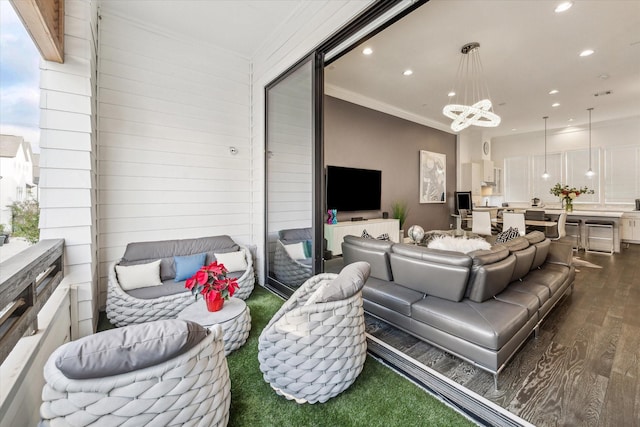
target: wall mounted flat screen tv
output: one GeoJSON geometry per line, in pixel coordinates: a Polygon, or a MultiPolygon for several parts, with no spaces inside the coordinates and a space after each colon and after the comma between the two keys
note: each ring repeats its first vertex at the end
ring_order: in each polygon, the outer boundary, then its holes
{"type": "Polygon", "coordinates": [[[465,209],[471,212],[472,208],[472,195],[470,191],[464,191],[462,192],[455,192],[455,214],[458,215],[459,213],[459,209],[465,209]]]}
{"type": "Polygon", "coordinates": [[[381,170],[376,170],[362,169],[334,166],[327,166],[326,186],[327,200],[327,209],[336,209],[338,212],[343,211],[353,211],[380,210],[381,206],[381,170]]]}

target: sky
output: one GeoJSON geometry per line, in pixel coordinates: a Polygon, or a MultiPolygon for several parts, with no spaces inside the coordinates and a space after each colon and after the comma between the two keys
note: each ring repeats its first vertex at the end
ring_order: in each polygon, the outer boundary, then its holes
{"type": "Polygon", "coordinates": [[[0,133],[21,136],[32,144],[33,152],[39,152],[39,141],[40,137],[39,122],[39,97],[40,55],[36,47],[8,0],[0,0],[0,133]]]}

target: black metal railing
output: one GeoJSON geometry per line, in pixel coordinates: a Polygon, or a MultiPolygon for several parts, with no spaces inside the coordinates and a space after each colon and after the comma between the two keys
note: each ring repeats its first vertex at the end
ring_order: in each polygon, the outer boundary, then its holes
{"type": "Polygon", "coordinates": [[[63,278],[63,265],[64,239],[52,239],[41,241],[0,264],[0,364],[4,361],[20,338],[38,330],[37,315],[46,302],[63,278]]]}

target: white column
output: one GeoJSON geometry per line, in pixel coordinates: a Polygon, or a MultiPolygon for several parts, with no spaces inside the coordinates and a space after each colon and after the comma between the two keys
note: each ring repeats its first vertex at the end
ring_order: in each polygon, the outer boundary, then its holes
{"type": "Polygon", "coordinates": [[[96,189],[96,90],[96,61],[97,3],[92,0],[66,0],[65,5],[65,55],[63,64],[45,61],[41,63],[41,123],[40,234],[40,239],[65,238],[65,278],[62,284],[70,287],[71,293],[71,333],[73,339],[93,333],[97,322],[96,189]]]}

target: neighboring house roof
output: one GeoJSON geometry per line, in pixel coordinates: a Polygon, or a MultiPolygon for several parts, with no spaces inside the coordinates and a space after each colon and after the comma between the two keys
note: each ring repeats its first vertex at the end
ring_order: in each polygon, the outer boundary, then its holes
{"type": "Polygon", "coordinates": [[[16,157],[18,151],[23,144],[24,138],[19,136],[9,135],[0,135],[0,157],[5,157],[12,158],[16,157]]]}

